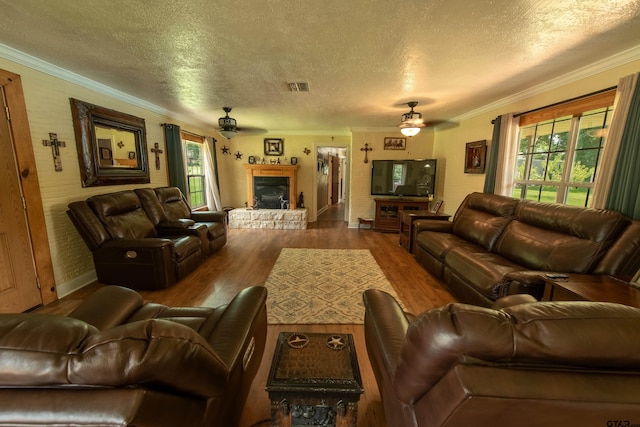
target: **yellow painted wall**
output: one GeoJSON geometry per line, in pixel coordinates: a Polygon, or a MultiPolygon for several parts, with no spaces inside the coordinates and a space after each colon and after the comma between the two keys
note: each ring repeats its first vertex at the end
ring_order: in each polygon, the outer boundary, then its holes
{"type": "Polygon", "coordinates": [[[298,157],[297,195],[303,191],[305,206],[309,209],[308,217],[311,222],[316,220],[317,195],[316,190],[317,172],[317,147],[324,146],[351,148],[351,136],[313,135],[282,135],[276,134],[244,136],[241,134],[230,140],[217,136],[216,150],[219,170],[221,199],[223,206],[238,207],[245,207],[247,202],[247,187],[246,170],[243,165],[248,163],[248,156],[254,156],[259,157],[259,164],[264,157],[268,165],[271,158],[276,160],[279,156],[264,156],[264,138],[284,138],[284,154],[280,157],[282,164],[290,164],[290,157],[298,157]],[[222,149],[226,145],[230,154],[222,154],[222,149]],[[239,151],[242,155],[241,160],[235,157],[239,151]],[[309,154],[305,154],[305,149],[309,149],[309,154]]]}
{"type": "MultiPolygon", "coordinates": [[[[361,150],[366,142],[373,150],[368,153],[369,160],[386,159],[437,158],[436,198],[444,200],[443,211],[453,213],[466,195],[473,191],[482,191],[485,175],[470,175],[463,172],[465,142],[486,139],[490,145],[492,126],[490,121],[497,116],[510,111],[517,112],[533,109],[615,85],[620,78],[640,70],[640,60],[629,64],[586,77],[578,81],[515,101],[510,104],[461,119],[454,128],[446,129],[424,129],[418,136],[407,139],[407,150],[383,150],[384,137],[401,137],[397,131],[355,131],[350,135],[270,135],[239,136],[229,141],[215,134],[222,202],[224,206],[243,207],[246,201],[246,178],[244,166],[250,155],[264,157],[263,140],[265,136],[285,139],[283,160],[286,164],[291,156],[299,157],[298,192],[304,192],[310,220],[314,221],[318,204],[316,191],[317,173],[316,153],[319,146],[343,147],[347,149],[346,194],[350,226],[356,226],[358,217],[373,217],[375,204],[370,192],[371,163],[363,163],[364,154],[361,150]],[[227,145],[231,155],[223,155],[220,148],[227,145]],[[242,159],[236,160],[235,152],[242,152],[242,159]],[[307,155],[303,152],[306,147],[311,152],[307,155]]],[[[146,122],[148,150],[157,142],[164,151],[160,170],[156,170],[153,153],[149,153],[151,181],[150,188],[168,184],[166,156],[162,123],[177,123],[184,130],[203,135],[213,135],[211,129],[203,130],[153,109],[148,109],[39,71],[0,57],[0,68],[21,75],[39,178],[56,282],[60,297],[96,278],[91,255],[65,213],[68,203],[97,194],[139,187],[140,185],[82,188],[69,101],[70,97],[144,118],[146,122]],[[66,141],[67,147],[61,149],[63,171],[55,172],[50,148],[42,146],[42,139],[48,139],[49,132],[56,132],[60,140],[66,141]]]]}
{"type": "MultiPolygon", "coordinates": [[[[417,136],[407,139],[406,150],[383,150],[384,137],[403,137],[400,133],[394,130],[389,132],[358,131],[353,133],[353,141],[351,171],[351,187],[349,220],[350,226],[357,226],[357,217],[373,218],[375,213],[375,203],[374,198],[379,196],[371,196],[370,191],[371,169],[371,160],[401,159],[436,158],[433,153],[434,141],[434,134],[433,129],[425,128],[417,136]],[[374,150],[368,152],[368,163],[364,163],[365,154],[361,150],[366,144],[374,150]]],[[[439,178],[440,159],[438,159],[436,184],[437,192],[440,185],[439,178]]]]}
{"type": "Polygon", "coordinates": [[[439,159],[438,164],[439,178],[443,174],[443,179],[438,179],[438,189],[436,197],[444,200],[442,211],[453,214],[467,194],[476,191],[483,191],[485,174],[464,174],[464,161],[465,143],[474,141],[486,139],[490,149],[493,127],[490,121],[498,116],[511,112],[517,113],[535,109],[617,85],[620,78],[640,71],[640,61],[636,61],[557,87],[543,92],[486,112],[458,121],[456,126],[446,130],[436,130],[435,135],[434,156],[439,159]]]}
{"type": "MultiPolygon", "coordinates": [[[[169,122],[180,123],[165,116],[95,91],[8,60],[0,57],[0,68],[21,76],[39,180],[53,266],[59,297],[94,280],[95,274],[91,254],[65,213],[70,202],[85,199],[92,195],[140,187],[145,185],[128,185],[82,188],[81,179],[69,98],[73,98],[140,117],[145,119],[148,150],[157,141],[164,150],[164,135],[161,123],[169,122]],[[66,142],[66,147],[60,149],[63,171],[55,171],[50,147],[43,146],[42,139],[49,139],[49,132],[57,133],[58,139],[66,142]]],[[[149,152],[150,166],[150,187],[164,186],[168,183],[166,158],[161,160],[161,170],[156,170],[153,153],[149,152]]],[[[188,128],[195,133],[198,129],[188,128]]]]}

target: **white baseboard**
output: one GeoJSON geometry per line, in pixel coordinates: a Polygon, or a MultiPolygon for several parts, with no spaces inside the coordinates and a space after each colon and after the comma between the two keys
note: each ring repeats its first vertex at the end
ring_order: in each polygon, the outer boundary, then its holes
{"type": "Polygon", "coordinates": [[[79,276],[68,282],[63,283],[57,285],[57,292],[58,298],[62,298],[96,281],[97,280],[96,271],[90,271],[79,276]]]}

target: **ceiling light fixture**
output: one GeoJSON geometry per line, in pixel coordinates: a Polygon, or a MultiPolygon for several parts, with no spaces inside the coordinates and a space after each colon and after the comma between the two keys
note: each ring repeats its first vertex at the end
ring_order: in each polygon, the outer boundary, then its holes
{"type": "Polygon", "coordinates": [[[218,121],[219,128],[219,132],[224,138],[230,139],[237,135],[237,121],[233,118],[229,117],[229,113],[233,109],[230,107],[222,107],[226,114],[225,117],[221,117],[218,121]]]}
{"type": "Polygon", "coordinates": [[[414,107],[416,107],[418,103],[417,101],[413,101],[406,103],[410,108],[409,112],[402,115],[401,125],[399,125],[401,133],[406,136],[411,137],[416,135],[420,132],[421,128],[425,126],[422,118],[422,114],[414,111],[414,107]]]}

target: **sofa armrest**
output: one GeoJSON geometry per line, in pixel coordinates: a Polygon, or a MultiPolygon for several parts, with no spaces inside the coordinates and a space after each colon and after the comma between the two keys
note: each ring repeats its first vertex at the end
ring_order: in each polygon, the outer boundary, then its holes
{"type": "Polygon", "coordinates": [[[212,316],[211,321],[215,324],[203,324],[200,330],[204,337],[224,363],[231,369],[236,366],[239,361],[247,366],[254,355],[261,358],[266,339],[266,307],[267,289],[262,286],[253,286],[240,291],[227,306],[223,307],[223,313],[219,316],[212,316]]]}
{"type": "Polygon", "coordinates": [[[529,303],[538,302],[535,297],[529,294],[515,294],[503,297],[497,300],[492,304],[491,308],[495,310],[501,310],[505,308],[510,307],[517,305],[529,303]]]}
{"type": "Polygon", "coordinates": [[[158,229],[185,229],[190,227],[194,225],[195,221],[191,219],[186,219],[182,218],[184,219],[179,219],[171,221],[172,220],[161,221],[157,226],[158,229]]]}
{"type": "Polygon", "coordinates": [[[86,299],[74,310],[67,317],[73,318],[84,321],[100,330],[111,328],[126,322],[130,316],[142,307],[144,301],[140,294],[131,289],[118,286],[107,286],[98,290],[86,299]]]}
{"type": "MultiPolygon", "coordinates": [[[[376,377],[383,376],[388,379],[392,378],[395,372],[408,326],[413,315],[407,315],[399,304],[389,293],[376,289],[368,289],[363,294],[363,300],[365,308],[365,337],[367,349],[376,377]]],[[[377,378],[380,385],[380,378],[377,378]]]]}
{"type": "Polygon", "coordinates": [[[191,212],[191,219],[197,222],[218,222],[225,223],[227,216],[226,212],[222,211],[197,211],[195,212],[191,212]]]}
{"type": "Polygon", "coordinates": [[[453,233],[453,223],[449,221],[421,219],[414,221],[414,233],[418,233],[422,231],[432,231],[446,233],[453,233]]]}
{"type": "Polygon", "coordinates": [[[545,272],[544,271],[530,270],[518,271],[508,273],[503,277],[499,292],[499,296],[501,297],[518,294],[529,294],[538,300],[541,300],[544,292],[545,282],[542,276],[545,272]]]}

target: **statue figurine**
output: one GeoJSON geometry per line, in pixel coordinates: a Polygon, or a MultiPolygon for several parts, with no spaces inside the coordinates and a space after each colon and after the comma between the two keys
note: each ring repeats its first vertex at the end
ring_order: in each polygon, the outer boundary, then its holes
{"type": "Polygon", "coordinates": [[[300,208],[304,208],[304,199],[303,192],[300,192],[298,199],[297,207],[300,208]]]}

